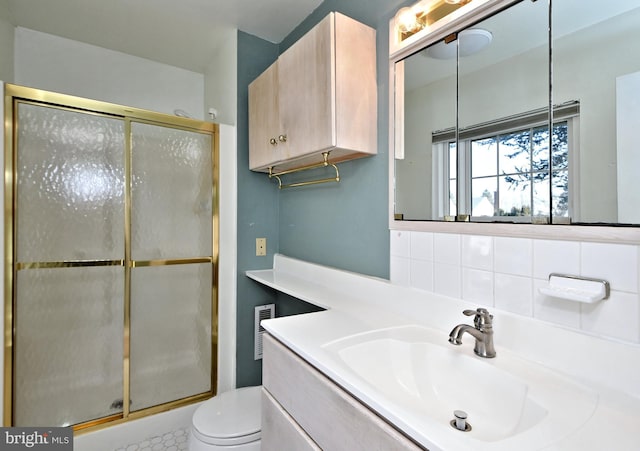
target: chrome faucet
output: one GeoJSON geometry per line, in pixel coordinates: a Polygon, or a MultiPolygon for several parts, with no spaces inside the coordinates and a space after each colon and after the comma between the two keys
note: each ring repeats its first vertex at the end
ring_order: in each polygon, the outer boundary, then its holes
{"type": "Polygon", "coordinates": [[[449,342],[455,345],[462,345],[462,335],[466,332],[473,336],[476,340],[474,350],[475,354],[481,357],[488,358],[492,358],[496,356],[493,340],[493,334],[492,321],[493,317],[485,308],[479,308],[476,310],[464,310],[463,314],[467,316],[474,316],[474,326],[463,324],[459,324],[453,328],[449,336],[449,342]]]}

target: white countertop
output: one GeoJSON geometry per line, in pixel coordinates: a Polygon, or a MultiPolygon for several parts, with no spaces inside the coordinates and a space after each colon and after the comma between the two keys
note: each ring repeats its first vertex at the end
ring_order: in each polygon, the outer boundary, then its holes
{"type": "MultiPolygon", "coordinates": [[[[479,449],[500,450],[515,446],[513,441],[477,442],[455,431],[428,427],[428,418],[419,426],[384,396],[353,375],[328,352],[324,345],[335,340],[378,329],[408,325],[424,326],[442,333],[443,344],[447,342],[449,331],[458,323],[469,323],[469,318],[462,315],[461,310],[478,307],[466,302],[410,288],[397,286],[385,280],[313,264],[276,254],[272,270],[247,271],[247,276],[260,283],[302,300],[327,309],[321,312],[278,318],[262,322],[265,329],[316,368],[418,442],[433,450],[479,449]]],[[[568,431],[558,440],[551,441],[544,437],[544,430],[538,432],[534,439],[517,445],[519,450],[601,450],[606,449],[637,450],[640,445],[640,346],[598,338],[490,308],[494,318],[495,343],[498,363],[501,355],[535,364],[542,374],[548,370],[595,393],[596,407],[589,420],[576,430],[568,431]]],[[[467,336],[462,346],[451,348],[473,356],[473,341],[467,336]]]]}

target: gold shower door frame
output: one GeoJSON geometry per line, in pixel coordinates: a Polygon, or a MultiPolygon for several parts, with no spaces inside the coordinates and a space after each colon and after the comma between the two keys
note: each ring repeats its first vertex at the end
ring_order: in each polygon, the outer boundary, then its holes
{"type": "Polygon", "coordinates": [[[219,128],[216,124],[97,101],[9,84],[5,84],[5,145],[4,198],[5,202],[4,235],[5,256],[4,287],[4,387],[3,426],[13,426],[14,361],[15,313],[17,299],[15,283],[18,271],[32,269],[73,267],[124,266],[124,290],[123,409],[121,413],[91,420],[73,426],[74,431],[86,432],[154,414],[203,400],[215,395],[217,383],[218,306],[217,289],[218,284],[219,196],[219,128]],[[94,260],[21,263],[17,262],[16,242],[17,176],[16,166],[17,156],[18,107],[20,103],[60,109],[119,119],[124,122],[125,162],[124,260],[94,260]],[[131,412],[130,407],[130,346],[131,310],[131,270],[138,267],[178,265],[199,263],[212,263],[211,310],[211,387],[210,391],[131,412]],[[211,135],[212,169],[212,243],[211,256],[168,260],[131,260],[131,185],[132,137],[131,128],[133,123],[146,124],[211,135]]]}

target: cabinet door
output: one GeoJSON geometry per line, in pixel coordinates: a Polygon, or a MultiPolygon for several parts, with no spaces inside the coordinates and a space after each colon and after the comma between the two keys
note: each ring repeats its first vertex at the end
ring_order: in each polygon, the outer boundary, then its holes
{"type": "Polygon", "coordinates": [[[335,145],[335,113],[334,14],[330,14],[315,27],[281,55],[279,59],[279,92],[281,123],[288,140],[290,155],[293,158],[330,148],[335,145]]]}
{"type": "Polygon", "coordinates": [[[262,388],[261,420],[262,424],[261,443],[261,451],[322,451],[296,422],[269,393],[268,391],[262,388]]]}
{"type": "MultiPolygon", "coordinates": [[[[347,450],[351,451],[394,450],[419,451],[424,450],[359,401],[270,335],[266,333],[263,337],[263,388],[287,415],[291,419],[288,423],[277,418],[263,422],[262,433],[265,439],[262,447],[265,451],[287,449],[286,443],[277,443],[278,439],[304,442],[307,436],[322,450],[347,450]],[[297,436],[293,431],[300,428],[305,432],[297,436]]],[[[263,418],[272,413],[270,406],[266,406],[263,418]]],[[[305,446],[298,445],[298,449],[309,449],[305,446]]]]}
{"type": "Polygon", "coordinates": [[[283,134],[280,127],[278,98],[278,61],[272,65],[249,85],[249,146],[250,150],[249,161],[250,170],[267,167],[288,158],[288,144],[278,139],[283,134]]]}

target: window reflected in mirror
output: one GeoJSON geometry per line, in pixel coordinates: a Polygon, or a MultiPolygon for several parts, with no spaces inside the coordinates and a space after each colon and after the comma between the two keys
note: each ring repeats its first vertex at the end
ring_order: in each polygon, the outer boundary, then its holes
{"type": "MultiPolygon", "coordinates": [[[[515,129],[499,121],[484,129],[484,133],[463,135],[459,142],[459,151],[455,141],[448,140],[440,141],[437,134],[432,135],[433,153],[437,154],[445,149],[449,151],[448,159],[440,159],[442,166],[434,167],[435,171],[443,173],[442,178],[436,173],[433,178],[443,180],[442,186],[437,187],[443,209],[437,215],[440,220],[457,214],[457,205],[467,206],[466,211],[473,221],[547,222],[550,213],[556,223],[568,222],[570,215],[569,201],[571,149],[573,144],[569,130],[578,119],[576,115],[555,123],[553,130],[553,151],[551,161],[549,157],[549,136],[547,124],[532,123],[525,128],[521,125],[515,129]],[[468,175],[462,178],[458,188],[457,173],[468,175]],[[461,202],[457,202],[457,194],[462,196],[461,202]],[[495,128],[494,132],[487,132],[487,128],[495,128]]],[[[578,105],[571,105],[571,111],[576,111],[578,105]]]]}

